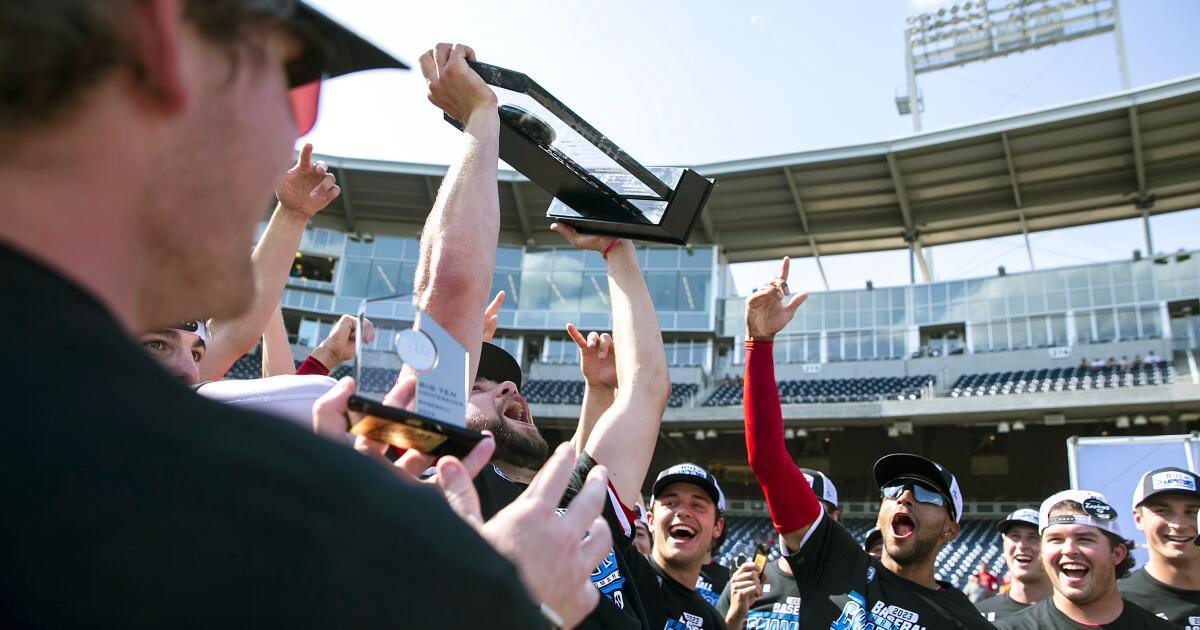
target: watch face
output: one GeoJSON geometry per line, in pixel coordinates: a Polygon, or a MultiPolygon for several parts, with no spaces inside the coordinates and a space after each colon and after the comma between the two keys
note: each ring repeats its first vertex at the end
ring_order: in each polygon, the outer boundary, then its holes
{"type": "Polygon", "coordinates": [[[424,332],[412,329],[405,329],[396,334],[394,343],[397,352],[406,365],[410,366],[419,373],[431,370],[437,364],[437,352],[435,344],[424,332]]]}
{"type": "Polygon", "coordinates": [[[1117,515],[1115,509],[1110,506],[1106,503],[1096,498],[1089,498],[1084,500],[1082,505],[1085,511],[1090,515],[1098,519],[1107,521],[1115,519],[1117,515]]]}

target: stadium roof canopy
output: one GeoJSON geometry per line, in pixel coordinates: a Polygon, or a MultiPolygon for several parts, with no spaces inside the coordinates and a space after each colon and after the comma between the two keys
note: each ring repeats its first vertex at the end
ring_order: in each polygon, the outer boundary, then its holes
{"type": "MultiPolygon", "coordinates": [[[[693,168],[718,182],[700,223],[692,233],[693,243],[718,243],[730,263],[789,255],[800,257],[929,246],[1069,227],[1200,207],[1200,79],[1198,75],[1112,95],[1003,118],[874,143],[704,165],[693,168]]],[[[324,214],[322,221],[350,231],[414,234],[422,224],[447,167],[322,156],[335,171],[344,193],[324,214]]],[[[511,243],[554,242],[544,225],[549,196],[514,171],[500,171],[501,241],[511,243]]]]}

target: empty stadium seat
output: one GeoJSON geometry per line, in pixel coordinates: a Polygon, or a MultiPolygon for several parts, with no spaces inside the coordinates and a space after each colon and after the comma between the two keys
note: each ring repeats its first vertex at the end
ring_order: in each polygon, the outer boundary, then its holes
{"type": "MultiPolygon", "coordinates": [[[[585,384],[581,381],[559,380],[532,380],[525,383],[520,390],[529,403],[552,404],[582,404],[585,384]]],[[[673,383],[671,393],[668,402],[668,407],[682,407],[687,401],[698,393],[700,385],[692,383],[686,384],[673,383]]]]}
{"type": "Polygon", "coordinates": [[[949,392],[950,397],[959,397],[1026,394],[1058,391],[1078,391],[1171,384],[1177,379],[1173,366],[1160,364],[1151,366],[1086,368],[1073,367],[1047,368],[963,375],[958,378],[949,392]]]}
{"type": "MultiPolygon", "coordinates": [[[[881,400],[914,400],[924,397],[924,389],[935,381],[932,375],[915,376],[781,381],[777,383],[782,404],[794,404],[862,402],[881,400]]],[[[738,405],[742,404],[742,385],[734,383],[722,385],[702,404],[707,407],[738,405]]]]}

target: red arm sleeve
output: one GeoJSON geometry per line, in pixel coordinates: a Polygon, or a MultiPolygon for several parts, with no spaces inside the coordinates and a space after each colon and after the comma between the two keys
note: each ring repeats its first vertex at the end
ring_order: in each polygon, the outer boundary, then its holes
{"type": "Polygon", "coordinates": [[[328,375],[329,369],[313,357],[309,355],[296,370],[295,375],[328,375]]]}
{"type": "Polygon", "coordinates": [[[821,507],[802,473],[795,465],[785,447],[782,415],[773,364],[773,343],[769,341],[745,341],[746,365],[743,398],[745,435],[749,464],[765,496],[774,527],[782,534],[797,531],[815,522],[820,514],[821,507]]]}

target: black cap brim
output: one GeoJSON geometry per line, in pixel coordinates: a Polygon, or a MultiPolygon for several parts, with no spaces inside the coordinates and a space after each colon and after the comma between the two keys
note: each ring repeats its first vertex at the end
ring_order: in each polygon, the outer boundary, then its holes
{"type": "Polygon", "coordinates": [[[287,22],[287,26],[305,41],[305,50],[301,57],[290,64],[288,68],[292,88],[325,78],[331,78],[363,70],[391,68],[404,70],[410,68],[407,64],[316,9],[303,2],[297,2],[293,16],[287,22]]]}
{"type": "Polygon", "coordinates": [[[666,475],[656,480],[652,488],[652,498],[658,496],[663,489],[675,483],[687,483],[702,488],[711,499],[715,508],[720,509],[720,493],[717,487],[712,483],[695,475],[684,473],[666,475]]]}
{"type": "Polygon", "coordinates": [[[1035,532],[1039,530],[1038,525],[1022,519],[1006,519],[999,522],[996,527],[997,531],[1002,535],[1005,535],[1013,526],[1024,526],[1032,528],[1035,532]]]}
{"type": "Polygon", "coordinates": [[[914,454],[902,453],[895,453],[880,458],[875,464],[873,470],[874,479],[878,487],[882,488],[885,484],[900,477],[914,474],[928,479],[945,493],[949,495],[950,490],[947,486],[942,472],[931,460],[914,454]]]}
{"type": "Polygon", "coordinates": [[[519,363],[508,352],[497,346],[488,342],[482,342],[480,359],[477,373],[477,377],[488,379],[497,383],[512,381],[519,389],[522,384],[522,373],[519,363]]]}

